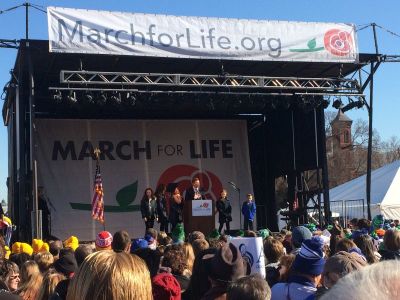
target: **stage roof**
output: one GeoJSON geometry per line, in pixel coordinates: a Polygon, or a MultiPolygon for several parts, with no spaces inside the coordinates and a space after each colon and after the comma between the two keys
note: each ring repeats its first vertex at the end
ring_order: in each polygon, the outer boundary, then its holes
{"type": "MultiPolygon", "coordinates": [[[[359,63],[300,62],[252,61],[223,60],[185,59],[150,57],[125,56],[72,54],[49,53],[49,42],[45,40],[30,40],[29,45],[35,84],[35,97],[38,111],[42,110],[41,103],[50,103],[48,87],[60,85],[60,70],[81,70],[119,72],[152,73],[195,74],[219,75],[224,74],[246,76],[291,77],[312,78],[343,78],[363,67],[370,62],[377,59],[377,55],[359,54],[359,63]]],[[[26,42],[21,40],[14,69],[14,76],[11,82],[22,75],[27,73],[26,42]]],[[[9,105],[8,100],[14,98],[8,96],[4,106],[9,105]]],[[[5,110],[3,106],[3,119],[5,110]]],[[[48,106],[43,110],[49,110],[48,106]]]]}

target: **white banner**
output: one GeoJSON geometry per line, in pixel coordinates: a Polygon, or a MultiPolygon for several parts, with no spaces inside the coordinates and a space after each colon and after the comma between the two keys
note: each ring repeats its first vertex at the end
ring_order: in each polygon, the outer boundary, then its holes
{"type": "Polygon", "coordinates": [[[258,273],[264,278],[266,277],[265,263],[265,259],[263,245],[263,241],[262,237],[250,238],[246,237],[246,238],[239,237],[237,238],[233,238],[229,241],[233,244],[238,248],[243,258],[248,261],[251,267],[251,274],[258,273]]]}
{"type": "MultiPolygon", "coordinates": [[[[96,120],[63,120],[35,119],[38,169],[39,185],[44,187],[48,197],[55,207],[52,211],[52,234],[64,239],[73,234],[84,240],[92,240],[97,232],[102,230],[101,224],[91,220],[91,203],[96,162],[92,157],[93,149],[99,147],[102,152],[100,156],[100,164],[104,190],[105,214],[106,229],[112,233],[125,228],[134,238],[143,236],[145,226],[140,213],[140,202],[147,187],[155,189],[158,184],[178,183],[181,191],[190,186],[192,177],[199,177],[207,199],[217,200],[223,187],[227,189],[231,200],[233,221],[230,227],[239,229],[239,205],[236,193],[227,185],[227,181],[235,181],[244,193],[252,192],[252,184],[248,148],[248,143],[246,122],[237,120],[96,120]]],[[[155,229],[160,228],[156,222],[155,229]]]]}
{"type": "Polygon", "coordinates": [[[212,201],[214,200],[193,200],[192,203],[192,216],[212,216],[212,201]]]}
{"type": "Polygon", "coordinates": [[[279,21],[194,17],[102,11],[52,7],[47,8],[50,52],[149,56],[164,57],[246,60],[269,61],[285,61],[356,62],[358,58],[358,50],[355,29],[355,25],[340,23],[291,22],[279,21]]]}

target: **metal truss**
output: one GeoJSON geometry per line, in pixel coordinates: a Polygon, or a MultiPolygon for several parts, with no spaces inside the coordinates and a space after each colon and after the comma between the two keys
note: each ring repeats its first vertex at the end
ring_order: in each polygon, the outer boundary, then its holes
{"type": "Polygon", "coordinates": [[[115,86],[115,87],[144,89],[149,90],[149,87],[155,88],[156,87],[160,88],[164,87],[182,89],[200,89],[200,92],[228,88],[230,92],[245,90],[273,91],[277,92],[281,91],[290,92],[298,94],[308,93],[320,95],[347,95],[362,96],[358,82],[354,79],[338,78],[308,78],[286,77],[249,76],[231,75],[214,75],[190,74],[139,73],[106,72],[86,71],[76,71],[60,70],[60,83],[65,84],[72,89],[75,87],[105,87],[115,86]]]}
{"type": "Polygon", "coordinates": [[[19,47],[19,41],[15,40],[1,39],[0,40],[0,48],[9,48],[18,49],[19,47]]]}

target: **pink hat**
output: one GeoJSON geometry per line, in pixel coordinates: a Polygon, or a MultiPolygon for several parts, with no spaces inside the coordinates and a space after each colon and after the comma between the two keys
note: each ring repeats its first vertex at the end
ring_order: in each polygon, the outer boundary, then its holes
{"type": "Polygon", "coordinates": [[[165,300],[181,300],[181,288],[176,278],[172,275],[168,273],[161,273],[153,277],[152,281],[153,293],[154,299],[165,300]]]}
{"type": "Polygon", "coordinates": [[[111,246],[113,238],[110,232],[106,231],[103,231],[99,232],[96,238],[95,244],[96,246],[96,248],[105,249],[111,249],[111,246]]]}

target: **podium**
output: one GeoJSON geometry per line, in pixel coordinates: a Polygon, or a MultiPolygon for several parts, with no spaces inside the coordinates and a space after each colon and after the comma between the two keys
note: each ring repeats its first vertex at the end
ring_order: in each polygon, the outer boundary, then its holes
{"type": "Polygon", "coordinates": [[[211,231],[215,229],[215,204],[213,200],[193,200],[184,202],[184,220],[183,218],[185,234],[188,234],[193,231],[201,231],[207,236],[211,231]]]}

